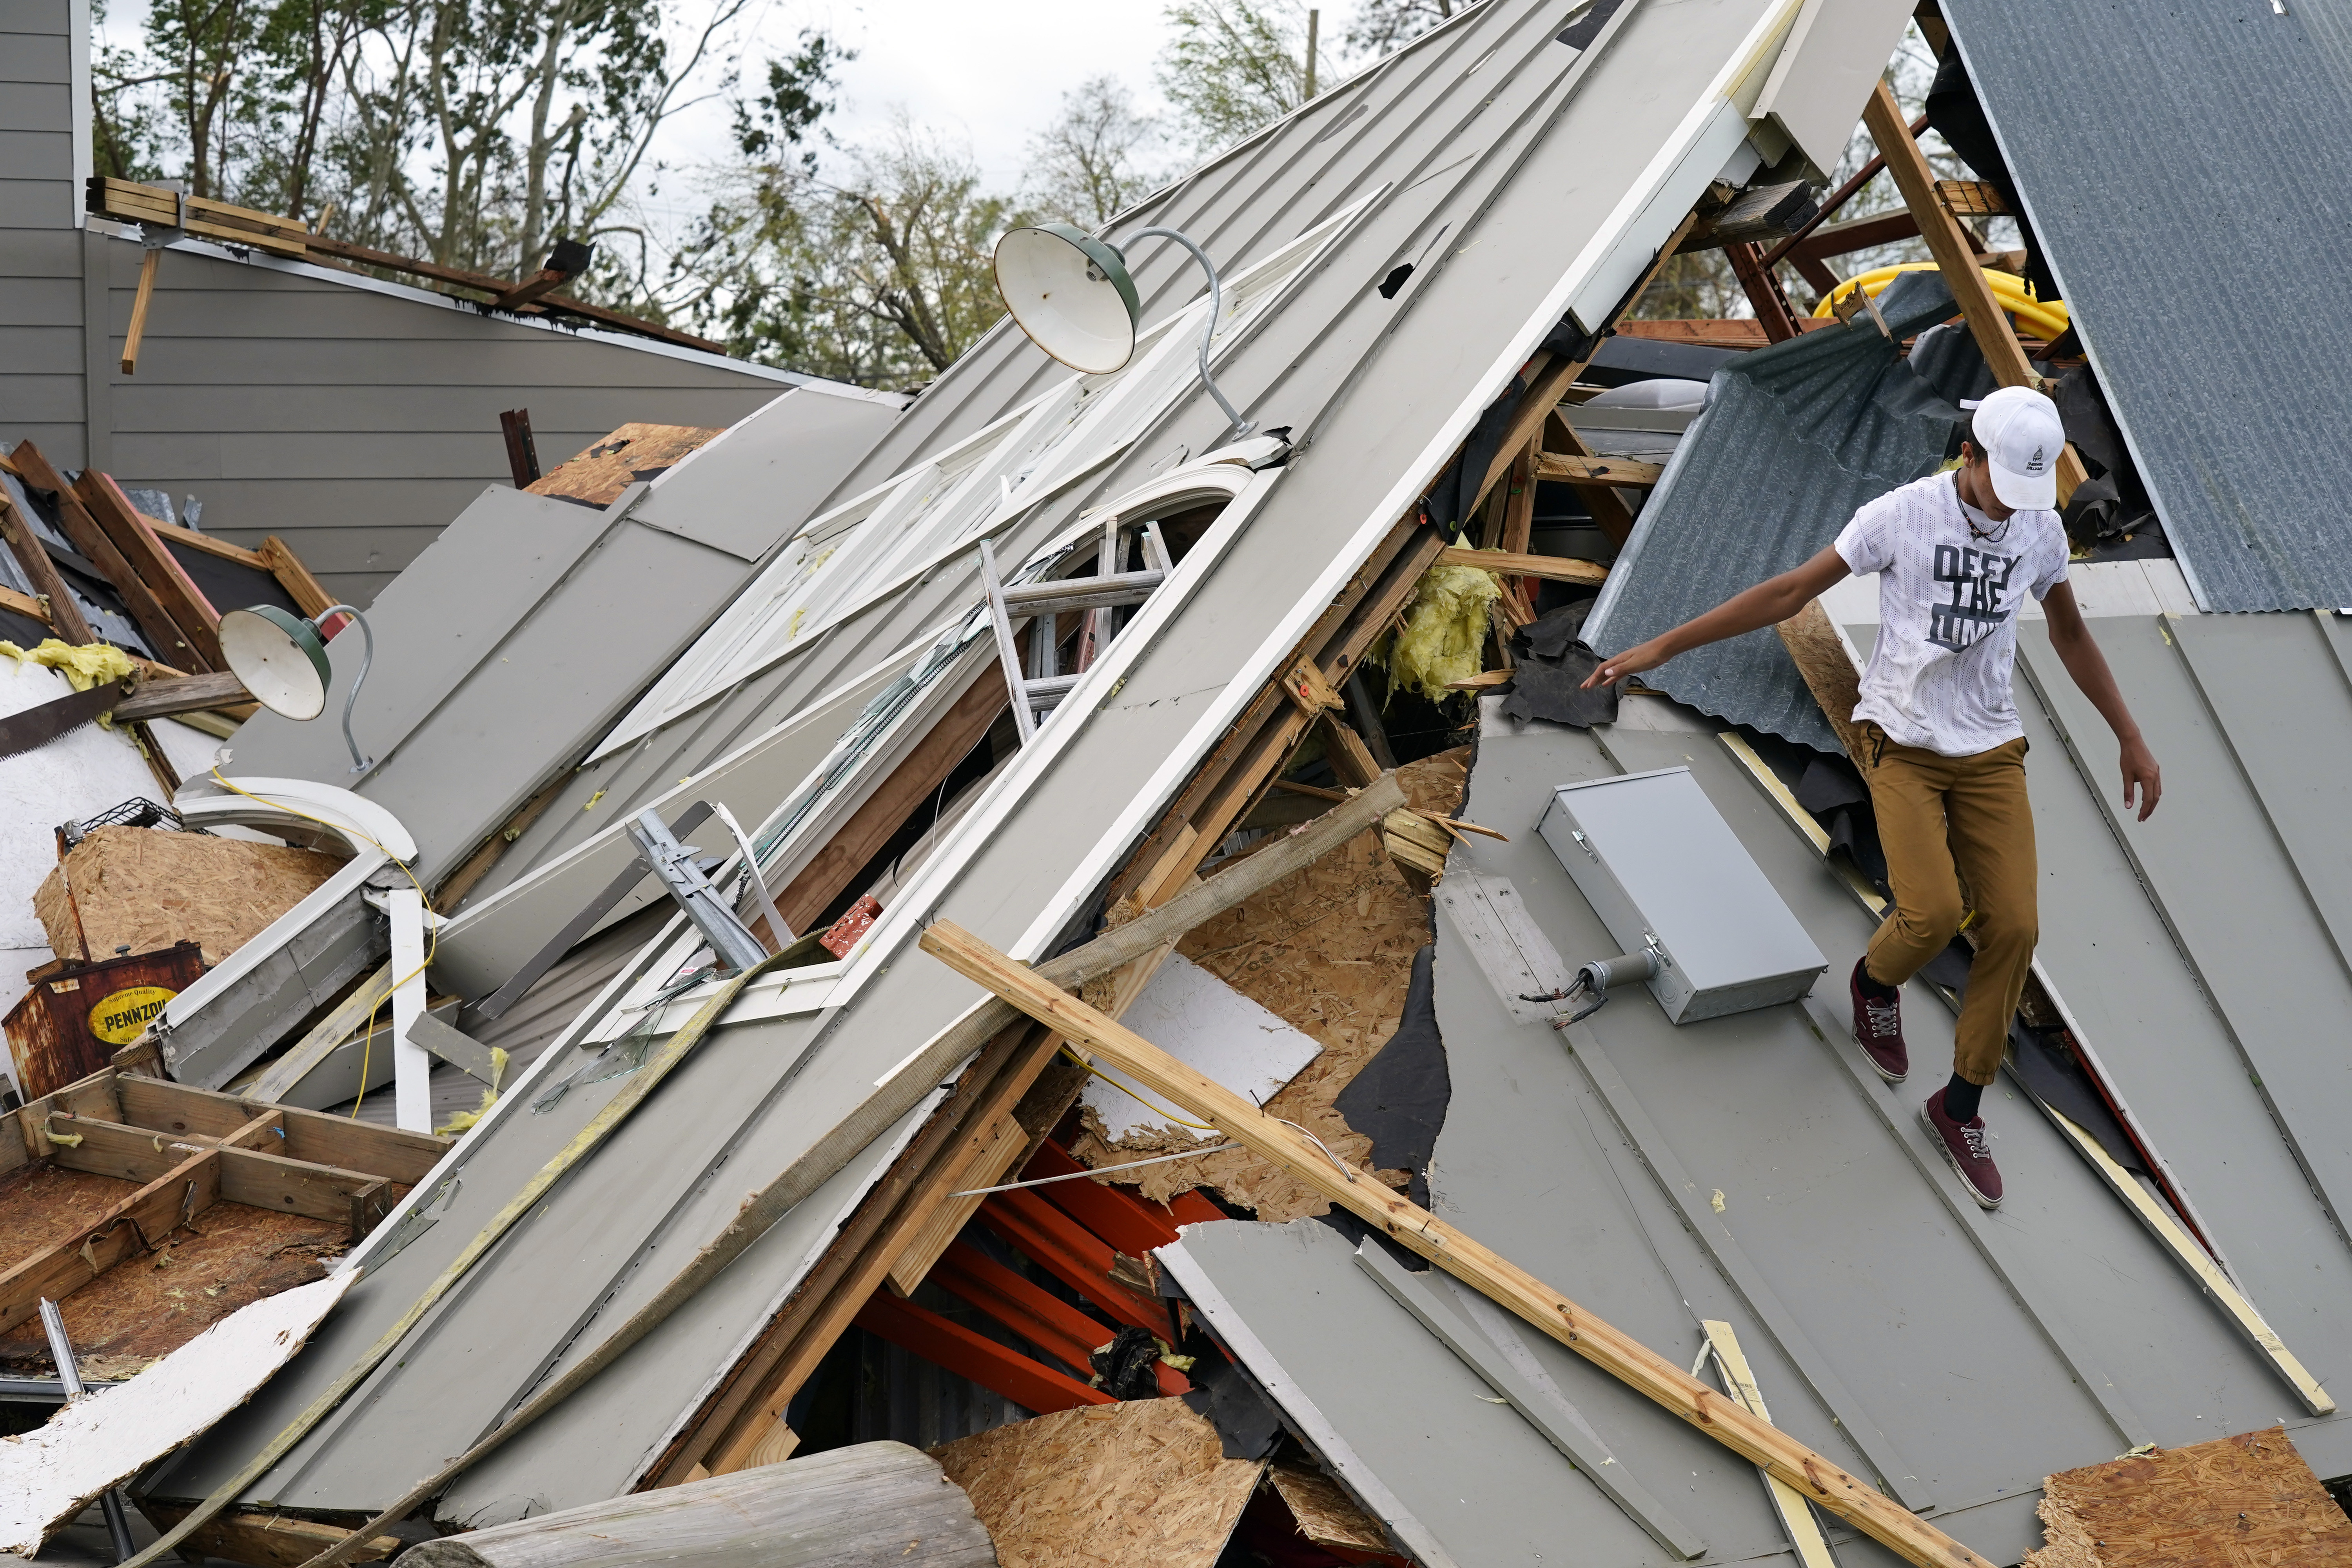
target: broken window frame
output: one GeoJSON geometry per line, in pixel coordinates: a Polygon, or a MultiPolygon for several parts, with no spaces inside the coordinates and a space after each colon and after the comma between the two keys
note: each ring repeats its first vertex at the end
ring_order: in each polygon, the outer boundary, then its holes
{"type": "MultiPolygon", "coordinates": [[[[1198,328],[1210,304],[1205,294],[1139,335],[1135,358],[1118,373],[1074,375],[939,457],[874,487],[808,523],[590,753],[593,762],[682,716],[814,641],[816,636],[1008,527],[1125,452],[1196,384],[1198,328]]],[[[1213,363],[1243,342],[1387,191],[1383,185],[1225,281],[1220,321],[1211,350],[1213,363]]]]}

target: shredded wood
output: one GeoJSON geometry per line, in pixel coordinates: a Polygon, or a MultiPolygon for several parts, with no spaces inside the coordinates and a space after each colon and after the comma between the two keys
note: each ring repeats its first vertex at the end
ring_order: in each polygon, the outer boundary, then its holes
{"type": "MultiPolygon", "coordinates": [[[[1370,1140],[1349,1128],[1332,1101],[1401,1025],[1413,955],[1432,939],[1430,904],[1391,860],[1381,829],[1372,827],[1337,851],[1191,932],[1177,951],[1313,1038],[1324,1049],[1266,1104],[1271,1112],[1308,1129],[1342,1160],[1369,1169],[1370,1140]]],[[[1270,1224],[1328,1212],[1328,1201],[1245,1150],[1234,1149],[1141,1169],[1133,1178],[1142,1195],[1162,1202],[1184,1190],[1207,1186],[1270,1224]]],[[[1400,767],[1397,779],[1414,809],[1449,815],[1458,811],[1466,786],[1468,751],[1462,748],[1400,767]]],[[[1090,1113],[1071,1152],[1087,1164],[1107,1165],[1184,1149],[1194,1139],[1179,1128],[1110,1141],[1090,1113]]],[[[1391,1186],[1403,1186],[1405,1172],[1376,1173],[1391,1186]]]]}
{"type": "Polygon", "coordinates": [[[2352,1518],[2332,1499],[2279,1426],[2189,1447],[2129,1457],[2048,1477],[2039,1510],[2047,1543],[2026,1557],[2024,1568],[2313,1568],[2352,1561],[2352,1518]]]}
{"type": "Polygon", "coordinates": [[[1262,1473],[1263,1461],[1224,1459],[1213,1426],[1175,1397],[1078,1407],[993,1429],[931,1450],[950,1478],[963,1488],[993,1539],[1002,1568],[1212,1568],[1223,1552],[1262,1473]]]}

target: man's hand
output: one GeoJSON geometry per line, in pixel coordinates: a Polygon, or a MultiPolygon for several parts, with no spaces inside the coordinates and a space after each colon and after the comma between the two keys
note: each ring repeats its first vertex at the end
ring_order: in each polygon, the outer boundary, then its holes
{"type": "Polygon", "coordinates": [[[1640,644],[1600,664],[1581,684],[1582,689],[1591,689],[1613,684],[1631,676],[1658,667],[1671,656],[1661,647],[1662,639],[1654,638],[1640,644]]]}
{"type": "Polygon", "coordinates": [[[2143,738],[2136,732],[2122,742],[2120,763],[2123,784],[2122,801],[2127,810],[2133,807],[2137,793],[2138,807],[2137,820],[2144,823],[2156,809],[2162,793],[2160,769],[2143,738]]]}

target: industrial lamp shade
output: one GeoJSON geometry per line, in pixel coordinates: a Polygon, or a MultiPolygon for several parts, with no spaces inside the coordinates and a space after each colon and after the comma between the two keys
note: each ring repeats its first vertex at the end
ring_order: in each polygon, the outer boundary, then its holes
{"type": "Polygon", "coordinates": [[[1071,226],[1056,223],[1012,229],[995,246],[994,265],[998,288],[1020,330],[1053,358],[1082,373],[1107,374],[1124,368],[1134,352],[1139,300],[1120,250],[1071,226]]]}
{"type": "Polygon", "coordinates": [[[217,631],[225,660],[256,701],[289,720],[310,721],[323,712],[332,672],[323,638],[313,623],[273,605],[227,611],[221,618],[217,631]]]}

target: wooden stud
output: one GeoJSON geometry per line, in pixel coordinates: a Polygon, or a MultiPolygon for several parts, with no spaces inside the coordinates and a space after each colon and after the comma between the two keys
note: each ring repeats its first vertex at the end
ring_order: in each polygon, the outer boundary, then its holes
{"type": "MultiPolygon", "coordinates": [[[[908,1242],[889,1271],[887,1284],[903,1295],[909,1295],[930,1273],[935,1264],[976,1213],[983,1197],[949,1197],[943,1201],[921,1230],[908,1242]]],[[[954,1173],[952,1191],[998,1184],[1019,1162],[1028,1144],[1028,1133],[1009,1108],[985,1135],[971,1146],[970,1163],[954,1173]]]]}
{"type": "MultiPolygon", "coordinates": [[[[2039,387],[2040,383],[1978,264],[1967,234],[1937,195],[1934,174],[1913,139],[1905,130],[1901,109],[1883,80],[1864,106],[1864,123],[1876,142],[1949,290],[1958,303],[1987,363],[2000,384],[2039,387]]],[[[2061,451],[2057,467],[2058,503],[2063,508],[2087,473],[2071,443],[2061,451]]]]}
{"type": "MultiPolygon", "coordinates": [[[[1634,514],[1613,487],[1580,487],[1579,493],[1593,522],[1614,545],[1622,548],[1630,539],[1634,522],[1634,514]]],[[[1557,408],[1549,413],[1545,428],[1546,438],[1554,452],[1589,459],[1598,457],[1557,408]]]]}
{"type": "Polygon", "coordinates": [[[1538,478],[1586,488],[1600,486],[1614,489],[1652,489],[1663,474],[1663,465],[1614,457],[1591,457],[1545,452],[1539,457],[1536,470],[1538,478]]]}
{"type": "Polygon", "coordinates": [[[1530,550],[1538,480],[1544,477],[1540,431],[1528,443],[1511,471],[1511,486],[1499,545],[1506,553],[1528,553],[1530,550]]]}
{"type": "MultiPolygon", "coordinates": [[[[219,1199],[222,1151],[211,1148],[188,1156],[87,1225],[0,1275],[0,1333],[37,1315],[41,1299],[59,1300],[84,1286],[121,1260],[147,1247],[219,1199]]],[[[52,1148],[52,1157],[68,1151],[52,1148]]]]}
{"type": "MultiPolygon", "coordinates": [[[[224,1512],[198,1528],[186,1542],[194,1552],[259,1568],[300,1568],[320,1552],[341,1542],[349,1532],[340,1527],[287,1515],[248,1510],[224,1512]]],[[[377,1536],[357,1546],[347,1560],[376,1563],[395,1556],[411,1543],[394,1537],[377,1536]]],[[[141,1498],[138,1506],[162,1531],[177,1522],[189,1510],[187,1503],[141,1498]]]]}
{"type": "Polygon", "coordinates": [[[1361,788],[1381,776],[1382,771],[1363,741],[1352,728],[1335,716],[1325,715],[1323,731],[1327,757],[1340,783],[1350,788],[1361,788]]]}
{"type": "Polygon", "coordinates": [[[86,509],[81,500],[30,440],[18,442],[12,454],[12,461],[29,485],[56,493],[60,528],[69,542],[121,595],[132,619],[157,653],[196,672],[209,672],[214,662],[199,656],[149,586],[86,509]]]}
{"type": "Polygon", "coordinates": [[[1798,316],[1779,282],[1777,271],[1764,264],[1765,247],[1754,241],[1725,247],[1725,253],[1769,340],[1776,343],[1794,338],[1801,331],[1798,316]]]}
{"type": "Polygon", "coordinates": [[[1481,551],[1449,545],[1437,555],[1440,564],[1474,566],[1505,575],[1535,577],[1595,586],[1606,581],[1609,569],[1598,563],[1559,557],[1512,553],[1496,551],[1481,551]]]}
{"type": "Polygon", "coordinates": [[[1089,1050],[1412,1251],[1429,1259],[1653,1401],[1922,1568],[1993,1568],[1986,1560],[1871,1488],[1832,1460],[1771,1426],[1453,1226],[1383,1186],[1367,1170],[1341,1167],[1307,1137],[949,922],[935,923],[923,933],[922,948],[1078,1047],[1089,1050]]]}
{"type": "Polygon", "coordinates": [[[162,252],[161,247],[145,249],[120,367],[122,374],[128,376],[135,374],[140,349],[153,294],[162,252]]]}
{"type": "Polygon", "coordinates": [[[335,603],[287,543],[276,535],[268,536],[257,553],[305,616],[316,618],[335,603]]]}
{"type": "MultiPolygon", "coordinates": [[[[1779,1478],[1764,1472],[1766,1488],[1796,1553],[1801,1568],[1837,1568],[1837,1562],[1813,1512],[1802,1495],[1779,1478]]],[[[1729,1393],[1759,1420],[1769,1423],[1770,1415],[1731,1324],[1707,1319],[1702,1322],[1711,1354],[1729,1393]]]]}
{"type": "Polygon", "coordinates": [[[139,721],[205,710],[228,709],[250,704],[253,699],[237,676],[225,669],[205,674],[143,682],[136,693],[114,707],[113,717],[120,721],[139,721]]]}
{"type": "Polygon", "coordinates": [[[148,528],[162,541],[192,549],[239,565],[264,572],[270,571],[269,562],[257,552],[234,544],[213,535],[182,526],[168,520],[155,518],[141,513],[148,528]]]}
{"type": "Polygon", "coordinates": [[[99,640],[30,522],[20,516],[4,490],[0,490],[0,533],[38,596],[33,605],[20,612],[47,622],[61,639],[79,647],[99,640]]]}

